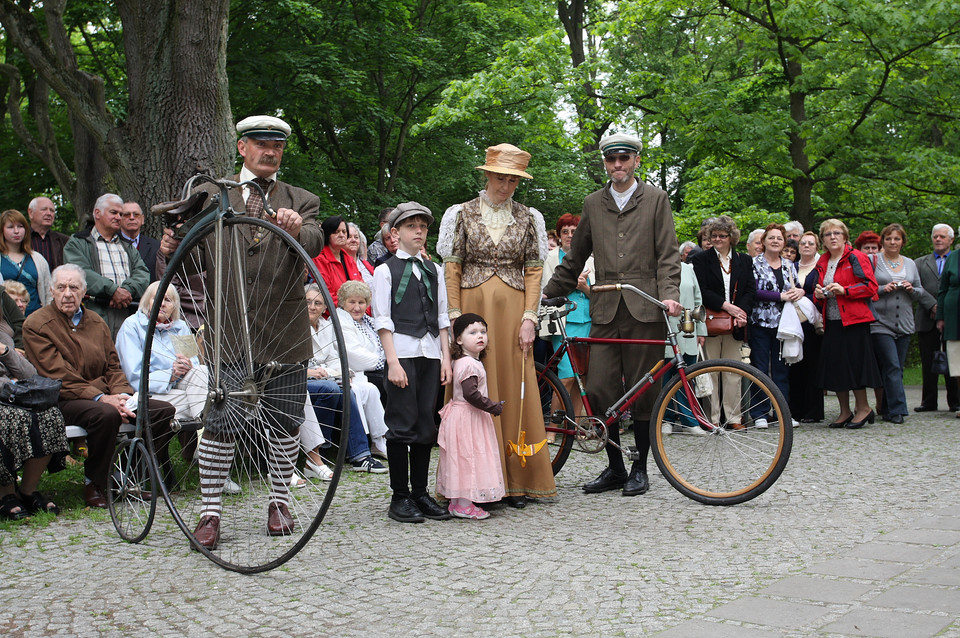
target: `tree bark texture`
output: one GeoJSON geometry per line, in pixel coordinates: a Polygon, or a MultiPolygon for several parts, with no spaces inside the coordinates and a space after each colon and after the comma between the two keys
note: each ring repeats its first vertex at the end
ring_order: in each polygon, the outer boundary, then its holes
{"type": "MultiPolygon", "coordinates": [[[[144,211],[157,202],[177,198],[184,181],[201,169],[217,176],[230,173],[236,152],[227,87],[226,53],[229,0],[118,0],[116,4],[123,28],[128,98],[126,121],[117,121],[106,108],[102,80],[79,69],[62,14],[67,0],[48,0],[35,14],[8,0],[0,0],[0,24],[40,77],[66,103],[75,135],[74,190],[64,193],[80,215],[92,213],[92,200],[102,193],[106,169],[122,198],[139,202],[144,211]],[[38,19],[45,20],[45,29],[39,28],[38,19]]],[[[147,217],[150,234],[159,234],[158,222],[147,217]]],[[[53,171],[58,161],[46,155],[40,157],[53,171]]]]}

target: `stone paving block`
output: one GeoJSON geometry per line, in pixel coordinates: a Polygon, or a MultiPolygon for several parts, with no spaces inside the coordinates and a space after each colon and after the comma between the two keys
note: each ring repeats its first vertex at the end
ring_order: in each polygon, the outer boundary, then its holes
{"type": "Polygon", "coordinates": [[[952,623],[952,618],[926,615],[864,609],[856,609],[821,628],[823,632],[837,633],[878,638],[923,638],[935,636],[952,623]]]}
{"type": "Polygon", "coordinates": [[[659,638],[703,638],[707,636],[711,638],[774,638],[780,636],[780,632],[772,631],[716,622],[711,622],[704,620],[691,620],[655,635],[659,638]]]}
{"type": "Polygon", "coordinates": [[[941,567],[945,567],[960,568],[960,554],[956,554],[945,560],[938,561],[941,567]]]}
{"type": "Polygon", "coordinates": [[[879,606],[900,609],[907,609],[937,611],[952,614],[960,613],[960,590],[906,585],[897,585],[869,600],[867,604],[871,606],[879,606]]]}
{"type": "Polygon", "coordinates": [[[960,530],[960,516],[925,516],[917,520],[914,525],[918,528],[925,529],[932,529],[951,530],[953,531],[960,530]]]}
{"type": "Polygon", "coordinates": [[[875,580],[883,580],[892,578],[908,570],[909,566],[870,560],[840,558],[821,562],[810,567],[806,571],[814,573],[852,578],[875,580]]]}
{"type": "Polygon", "coordinates": [[[913,544],[903,543],[890,543],[870,542],[859,546],[847,553],[844,557],[853,558],[860,558],[884,561],[911,563],[922,563],[942,553],[943,549],[922,547],[913,544]]]}
{"type": "Polygon", "coordinates": [[[762,594],[806,599],[830,603],[846,603],[856,600],[874,588],[875,585],[808,576],[794,576],[775,583],[760,592],[762,594]]]}
{"type": "Polygon", "coordinates": [[[822,606],[752,597],[745,597],[726,604],[710,611],[706,615],[727,619],[784,628],[796,628],[809,624],[816,619],[825,614],[829,610],[822,606]]]}
{"type": "Polygon", "coordinates": [[[939,567],[932,567],[920,570],[906,576],[903,580],[913,583],[952,586],[960,586],[960,569],[956,569],[939,567]]]}
{"type": "Polygon", "coordinates": [[[896,530],[878,537],[877,540],[883,541],[912,543],[939,546],[949,546],[960,543],[960,532],[934,529],[917,529],[915,526],[896,530]]]}

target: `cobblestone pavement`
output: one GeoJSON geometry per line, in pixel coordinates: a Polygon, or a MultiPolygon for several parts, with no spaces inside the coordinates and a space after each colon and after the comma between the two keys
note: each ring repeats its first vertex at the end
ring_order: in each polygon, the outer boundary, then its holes
{"type": "MultiPolygon", "coordinates": [[[[452,521],[405,525],[387,520],[387,477],[346,473],[327,518],[311,542],[285,566],[265,574],[246,576],[224,571],[191,551],[162,505],[153,531],[140,546],[120,542],[108,518],[96,513],[74,520],[59,520],[44,529],[0,532],[1,634],[16,636],[642,636],[663,632],[663,636],[887,636],[960,635],[960,507],[956,476],[960,461],[960,423],[951,412],[912,414],[903,426],[878,424],[859,431],[829,430],[826,423],[798,428],[788,469],[770,492],[749,503],[725,508],[703,506],[683,497],[665,482],[650,459],[652,488],[646,496],[625,499],[618,492],[585,496],[579,486],[602,470],[604,457],[574,453],[558,477],[559,501],[518,510],[498,509],[488,521],[452,521]]],[[[827,401],[828,419],[837,414],[833,397],[827,401]]],[[[907,399],[916,406],[919,392],[910,388],[907,399]]]]}

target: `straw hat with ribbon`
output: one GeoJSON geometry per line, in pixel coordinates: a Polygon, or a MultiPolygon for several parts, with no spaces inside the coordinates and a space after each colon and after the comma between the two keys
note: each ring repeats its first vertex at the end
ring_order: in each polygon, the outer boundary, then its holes
{"type": "Polygon", "coordinates": [[[503,174],[514,175],[529,179],[534,178],[525,171],[531,158],[529,153],[509,144],[505,143],[486,148],[486,156],[484,165],[475,167],[480,170],[503,174]]]}

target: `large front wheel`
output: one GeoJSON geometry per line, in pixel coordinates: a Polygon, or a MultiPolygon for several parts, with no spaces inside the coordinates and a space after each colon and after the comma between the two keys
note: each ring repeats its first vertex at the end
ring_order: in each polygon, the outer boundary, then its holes
{"type": "Polygon", "coordinates": [[[702,362],[686,368],[687,387],[678,374],[667,382],[656,402],[651,423],[652,452],[663,476],[681,493],[702,503],[713,505],[731,505],[751,500],[766,491],[783,472],[791,452],[793,431],[787,401],[771,379],[754,368],[738,361],[722,359],[702,362]],[[761,415],[767,418],[767,427],[756,427],[755,422],[761,415]],[[711,388],[703,387],[707,379],[711,388]]]}
{"type": "MultiPolygon", "coordinates": [[[[307,297],[332,309],[332,301],[312,260],[296,240],[269,221],[240,216],[222,218],[199,224],[183,241],[168,264],[158,290],[146,331],[140,390],[141,414],[149,414],[145,401],[151,391],[178,392],[177,420],[194,424],[179,431],[168,452],[174,463],[162,482],[164,497],[174,518],[195,549],[224,568],[249,574],[275,568],[295,555],[317,530],[333,498],[345,457],[345,424],[351,423],[349,379],[308,381],[307,363],[314,355],[314,334],[308,318],[307,297]],[[179,292],[185,325],[157,318],[168,290],[179,292]],[[192,367],[182,379],[171,379],[171,368],[176,357],[191,359],[192,367]],[[314,463],[306,454],[320,454],[330,468],[314,463]],[[319,291],[305,292],[306,280],[319,282],[319,291]]],[[[337,315],[334,311],[317,331],[317,339],[339,353],[338,369],[349,370],[337,315]]],[[[150,437],[151,452],[157,454],[158,439],[150,437]]]]}

